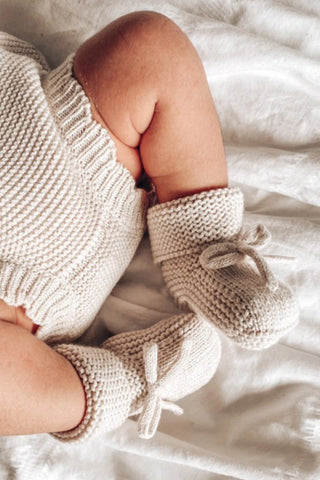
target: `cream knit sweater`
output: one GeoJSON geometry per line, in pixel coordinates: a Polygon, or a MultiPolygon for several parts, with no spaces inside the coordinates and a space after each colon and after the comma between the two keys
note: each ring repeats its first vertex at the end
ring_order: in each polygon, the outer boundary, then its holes
{"type": "Polygon", "coordinates": [[[148,196],[144,190],[137,189],[129,171],[116,161],[115,146],[107,131],[92,119],[89,101],[80,85],[72,75],[73,53],[59,67],[51,71],[42,55],[31,45],[5,33],[0,33],[0,297],[10,305],[25,305],[27,315],[41,326],[36,336],[48,342],[71,341],[80,336],[93,320],[103,302],[130,262],[143,235],[148,196]]]}

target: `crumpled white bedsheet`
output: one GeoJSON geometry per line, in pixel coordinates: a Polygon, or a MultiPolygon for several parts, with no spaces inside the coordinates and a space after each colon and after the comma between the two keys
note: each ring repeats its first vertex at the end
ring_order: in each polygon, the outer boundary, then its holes
{"type": "MultiPolygon", "coordinates": [[[[56,66],[86,38],[120,15],[136,10],[153,9],[168,15],[188,34],[202,58],[221,122],[229,169],[230,185],[238,184],[244,191],[246,204],[245,223],[249,225],[262,222],[271,230],[274,239],[265,252],[296,257],[296,263],[274,266],[280,278],[288,283],[297,295],[301,309],[300,324],[276,346],[261,352],[250,352],[236,346],[221,335],[223,351],[221,363],[215,376],[205,388],[179,402],[185,410],[185,416],[176,417],[165,411],[157,435],[150,442],[137,438],[135,421],[129,420],[116,432],[102,435],[80,446],[60,444],[47,435],[0,438],[0,479],[129,479],[198,479],[237,479],[254,480],[285,479],[318,480],[320,476],[320,374],[320,253],[320,88],[320,2],[316,0],[173,0],[169,2],[126,0],[115,2],[100,0],[0,0],[0,29],[31,41],[44,52],[52,66],[56,66]]],[[[166,294],[160,273],[152,264],[148,239],[146,235],[133,262],[101,310],[99,317],[86,336],[87,341],[98,340],[109,332],[145,327],[175,312],[176,308],[166,294]]]]}

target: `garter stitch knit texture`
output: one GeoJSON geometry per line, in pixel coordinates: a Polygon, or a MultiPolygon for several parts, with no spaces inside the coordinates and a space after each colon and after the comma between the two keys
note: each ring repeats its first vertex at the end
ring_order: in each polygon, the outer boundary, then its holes
{"type": "Polygon", "coordinates": [[[297,324],[299,312],[298,305],[289,288],[275,278],[266,260],[256,251],[270,240],[270,234],[262,224],[246,232],[242,228],[243,204],[243,195],[238,187],[206,191],[154,206],[148,210],[148,225],[153,256],[155,263],[161,266],[164,279],[169,291],[180,307],[186,307],[199,314],[217,326],[231,339],[245,348],[254,349],[266,348],[274,343],[297,324]],[[248,262],[253,259],[253,265],[248,262]]]}
{"type": "Polygon", "coordinates": [[[58,439],[64,441],[83,441],[99,431],[108,431],[116,429],[130,416],[140,414],[138,425],[139,436],[143,438],[151,438],[157,429],[162,409],[167,409],[179,415],[183,411],[173,402],[193,392],[203,386],[212,378],[220,361],[221,347],[219,338],[209,324],[196,315],[188,313],[162,320],[153,326],[143,330],[122,333],[112,337],[102,344],[100,348],[63,344],[55,346],[55,350],[66,357],[77,370],[84,386],[87,402],[86,412],[82,421],[75,429],[53,434],[58,439]]]}
{"type": "Polygon", "coordinates": [[[25,306],[27,315],[41,326],[36,336],[48,342],[73,340],[80,336],[93,320],[103,302],[130,262],[143,235],[148,196],[144,190],[137,189],[130,173],[116,159],[116,150],[107,130],[92,119],[89,101],[80,85],[72,75],[73,53],[58,67],[51,71],[42,55],[30,44],[5,33],[0,33],[0,239],[0,298],[12,306],[25,306]]]}

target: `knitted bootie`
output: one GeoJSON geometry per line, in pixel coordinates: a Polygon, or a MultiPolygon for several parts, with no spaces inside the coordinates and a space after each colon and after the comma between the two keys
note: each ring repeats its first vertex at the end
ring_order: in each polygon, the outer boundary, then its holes
{"type": "Polygon", "coordinates": [[[105,341],[100,348],[89,347],[72,344],[61,344],[54,347],[56,351],[64,356],[73,364],[81,379],[85,390],[87,406],[85,415],[79,426],[72,430],[52,434],[62,441],[79,441],[87,438],[99,430],[110,431],[116,429],[130,416],[139,414],[138,429],[140,438],[151,438],[155,432],[159,422],[162,409],[167,409],[177,414],[183,413],[182,409],[172,402],[190,394],[204,385],[211,379],[217,368],[220,359],[221,349],[219,338],[207,322],[191,313],[174,316],[161,321],[148,329],[118,334],[105,341]]]}
{"type": "Polygon", "coordinates": [[[289,289],[276,279],[263,257],[255,249],[265,245],[270,238],[270,234],[262,224],[244,233],[241,228],[243,213],[243,196],[238,187],[232,187],[203,192],[154,206],[148,210],[148,225],[153,257],[156,264],[160,264],[165,282],[169,291],[181,308],[186,307],[198,313],[221,329],[227,336],[245,348],[254,349],[265,348],[273,344],[284,334],[294,327],[298,320],[298,307],[289,289]]]}

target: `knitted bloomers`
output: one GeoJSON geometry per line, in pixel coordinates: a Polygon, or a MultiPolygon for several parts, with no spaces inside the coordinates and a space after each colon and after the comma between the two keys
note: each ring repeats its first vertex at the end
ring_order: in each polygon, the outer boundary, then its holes
{"type": "Polygon", "coordinates": [[[71,341],[79,337],[93,321],[102,304],[129,264],[145,231],[145,219],[149,198],[145,191],[137,188],[131,173],[116,160],[116,148],[107,130],[92,118],[90,102],[81,86],[72,73],[74,54],[69,55],[59,67],[51,71],[41,54],[30,44],[5,33],[0,32],[0,268],[0,298],[10,305],[26,307],[26,314],[41,326],[36,335],[46,342],[71,341]]]}
{"type": "Polygon", "coordinates": [[[62,441],[78,441],[86,439],[99,430],[110,431],[120,426],[129,416],[140,414],[138,425],[139,437],[150,438],[156,432],[162,409],[167,409],[181,415],[182,410],[172,402],[193,392],[207,383],[214,374],[219,363],[221,350],[219,338],[205,321],[193,314],[183,314],[160,321],[155,325],[144,330],[122,333],[110,338],[98,348],[69,344],[55,345],[55,350],[64,356],[73,364],[83,383],[86,395],[87,405],[85,416],[79,426],[70,431],[52,434],[62,441]]]}
{"type": "Polygon", "coordinates": [[[241,229],[243,212],[243,196],[238,187],[206,191],[152,207],[148,212],[148,225],[154,261],[161,266],[164,279],[169,291],[180,306],[186,307],[210,320],[235,342],[246,348],[253,349],[261,349],[273,344],[298,322],[298,307],[289,289],[275,278],[263,257],[255,249],[262,246],[270,239],[270,234],[262,224],[246,232],[241,229]]]}

